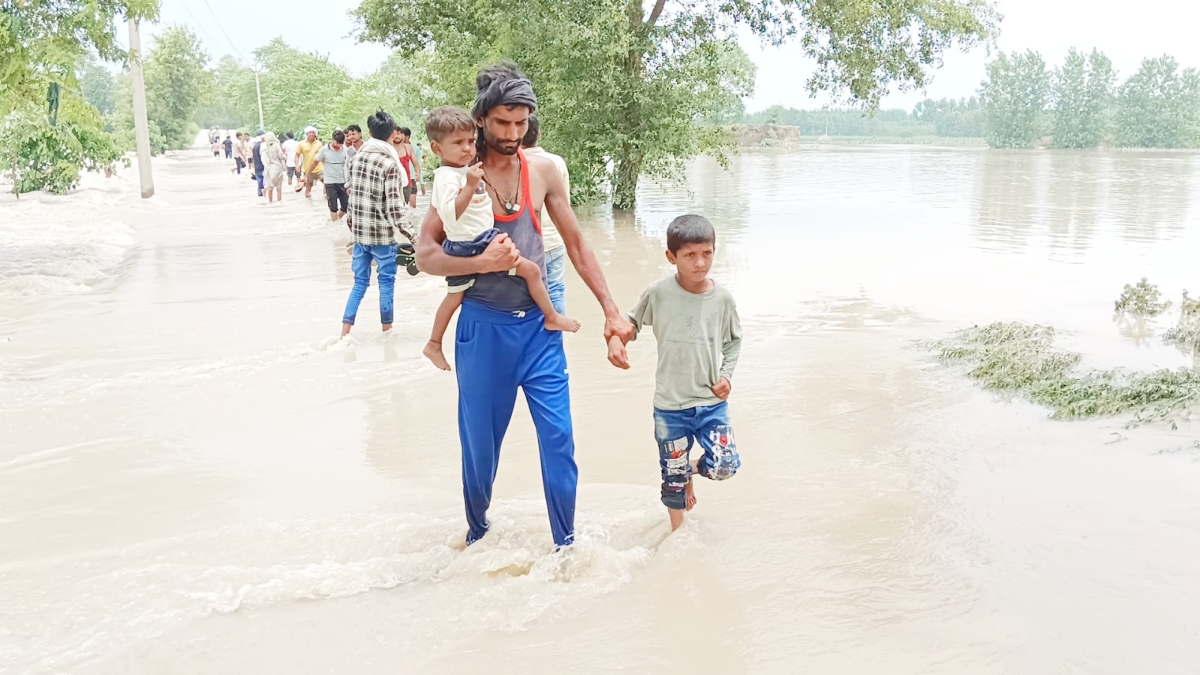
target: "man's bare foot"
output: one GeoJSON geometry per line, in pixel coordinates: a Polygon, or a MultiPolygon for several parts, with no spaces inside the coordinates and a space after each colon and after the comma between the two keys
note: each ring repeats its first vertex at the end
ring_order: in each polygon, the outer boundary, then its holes
{"type": "Polygon", "coordinates": [[[551,331],[576,332],[581,328],[580,322],[560,314],[556,313],[552,315],[545,316],[545,329],[551,331]]]}
{"type": "Polygon", "coordinates": [[[342,326],[341,337],[346,337],[350,332],[353,324],[343,323],[342,326]]]}
{"type": "Polygon", "coordinates": [[[445,371],[450,371],[451,367],[443,354],[441,343],[429,340],[423,350],[423,355],[431,361],[438,368],[445,371]]]}
{"type": "Polygon", "coordinates": [[[692,510],[698,501],[694,489],[694,481],[689,478],[685,491],[685,510],[688,511],[692,510]]]}

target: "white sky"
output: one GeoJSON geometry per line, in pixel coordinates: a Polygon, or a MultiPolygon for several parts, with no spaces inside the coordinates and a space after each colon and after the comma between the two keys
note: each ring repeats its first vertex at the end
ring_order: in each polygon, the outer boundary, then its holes
{"type": "MultiPolygon", "coordinates": [[[[1135,71],[1143,57],[1172,54],[1185,66],[1200,66],[1200,44],[1195,27],[1200,19],[1200,5],[1182,0],[1140,0],[1136,5],[1108,0],[997,0],[1003,18],[998,46],[1003,51],[1038,49],[1051,65],[1059,62],[1072,45],[1087,51],[1096,46],[1107,53],[1122,77],[1135,71]]],[[[252,50],[279,35],[301,49],[324,53],[359,74],[375,70],[389,51],[378,44],[357,44],[351,36],[354,26],[347,12],[358,5],[358,0],[205,0],[163,0],[159,25],[143,27],[144,43],[165,24],[180,23],[193,27],[213,60],[226,53],[249,58],[252,50]]],[[[747,110],[756,111],[774,104],[811,109],[829,103],[828,99],[809,99],[803,84],[813,68],[796,45],[763,48],[755,38],[746,37],[740,41],[758,67],[756,92],[747,102],[747,110]]],[[[883,106],[909,108],[923,98],[959,97],[973,95],[982,79],[987,54],[983,48],[969,53],[951,52],[925,92],[894,93],[886,98],[883,106]]]]}

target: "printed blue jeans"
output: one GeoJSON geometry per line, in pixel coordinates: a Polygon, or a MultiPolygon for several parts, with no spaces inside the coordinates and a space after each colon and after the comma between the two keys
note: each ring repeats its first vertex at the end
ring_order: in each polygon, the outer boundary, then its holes
{"type": "Polygon", "coordinates": [[[565,270],[568,256],[565,245],[545,252],[545,258],[547,273],[547,280],[548,293],[554,308],[561,314],[566,314],[565,301],[565,270]]]}
{"type": "Polygon", "coordinates": [[[353,325],[361,302],[370,283],[371,263],[373,259],[377,267],[381,324],[393,324],[394,302],[394,285],[397,268],[396,256],[397,252],[396,244],[370,246],[355,242],[352,253],[352,266],[355,282],[344,311],[343,323],[353,325]]]}
{"type": "Polygon", "coordinates": [[[655,438],[658,445],[662,478],[662,502],[670,509],[681,510],[685,508],[685,489],[693,471],[688,454],[697,440],[703,452],[696,469],[700,475],[713,480],[725,480],[735,475],[741,465],[728,415],[727,402],[722,402],[716,405],[673,411],[654,409],[655,438]]]}

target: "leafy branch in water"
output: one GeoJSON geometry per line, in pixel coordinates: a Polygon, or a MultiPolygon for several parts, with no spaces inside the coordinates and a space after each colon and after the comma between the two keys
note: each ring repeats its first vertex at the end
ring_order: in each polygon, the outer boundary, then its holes
{"type": "Polygon", "coordinates": [[[1200,354],[1200,299],[1190,299],[1186,290],[1183,293],[1183,299],[1181,305],[1181,314],[1177,326],[1167,331],[1163,338],[1165,343],[1174,345],[1185,351],[1189,351],[1194,354],[1200,354]]]}
{"type": "Polygon", "coordinates": [[[1175,427],[1174,417],[1185,414],[1200,401],[1200,370],[1192,368],[1164,369],[1146,373],[1132,373],[1118,370],[1094,371],[1082,374],[1075,372],[1081,358],[1080,354],[1054,348],[1054,328],[1013,322],[992,324],[960,331],[950,338],[933,343],[944,361],[974,364],[968,375],[988,389],[1018,395],[1051,409],[1054,419],[1076,419],[1134,413],[1130,425],[1163,419],[1175,427]]]}
{"type": "Polygon", "coordinates": [[[1136,285],[1126,284],[1119,298],[1115,303],[1115,311],[1119,314],[1124,314],[1134,316],[1155,317],[1167,310],[1171,306],[1171,301],[1163,301],[1159,289],[1154,285],[1149,283],[1147,278],[1143,277],[1136,285]]]}

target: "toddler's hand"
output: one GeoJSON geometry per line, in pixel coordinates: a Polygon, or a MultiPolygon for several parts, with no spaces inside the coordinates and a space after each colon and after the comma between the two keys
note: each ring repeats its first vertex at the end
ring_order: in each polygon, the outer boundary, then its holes
{"type": "Polygon", "coordinates": [[[618,335],[614,335],[608,339],[608,359],[613,366],[623,369],[628,369],[631,367],[628,361],[627,348],[618,335]]]}
{"type": "Polygon", "coordinates": [[[725,377],[721,377],[718,383],[710,388],[715,396],[722,400],[726,400],[731,392],[731,382],[725,377]]]}
{"type": "Polygon", "coordinates": [[[477,162],[469,167],[466,175],[467,179],[467,187],[473,192],[475,191],[484,177],[484,172],[481,163],[477,162]]]}

